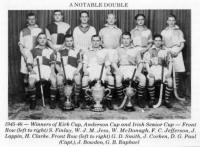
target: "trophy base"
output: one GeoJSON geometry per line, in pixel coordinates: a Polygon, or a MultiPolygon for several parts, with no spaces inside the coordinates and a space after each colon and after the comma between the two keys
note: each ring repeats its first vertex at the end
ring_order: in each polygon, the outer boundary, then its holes
{"type": "Polygon", "coordinates": [[[65,103],[62,109],[64,111],[70,111],[74,110],[74,108],[72,104],[70,103],[65,103]]]}
{"type": "Polygon", "coordinates": [[[106,111],[101,107],[95,107],[92,109],[90,109],[94,112],[101,112],[106,111]]]}
{"type": "Polygon", "coordinates": [[[134,107],[132,106],[133,107],[127,106],[125,106],[124,109],[124,111],[130,112],[135,111],[134,107]]]}

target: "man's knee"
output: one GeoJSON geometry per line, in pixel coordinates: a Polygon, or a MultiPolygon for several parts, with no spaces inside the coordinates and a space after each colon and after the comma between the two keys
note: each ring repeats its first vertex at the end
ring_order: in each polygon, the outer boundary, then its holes
{"type": "Polygon", "coordinates": [[[172,87],[173,86],[173,82],[171,77],[167,79],[166,78],[167,84],[168,87],[172,87]]]}
{"type": "Polygon", "coordinates": [[[114,85],[114,77],[112,75],[108,75],[107,78],[108,84],[110,85],[114,85]]]}
{"type": "Polygon", "coordinates": [[[80,74],[78,74],[74,76],[74,80],[76,84],[80,85],[81,83],[81,78],[80,74]]]}
{"type": "Polygon", "coordinates": [[[28,83],[29,81],[29,86],[30,88],[34,88],[35,86],[36,79],[32,78],[29,78],[28,83]]]}
{"type": "Polygon", "coordinates": [[[51,86],[55,88],[57,86],[56,83],[56,77],[52,77],[54,76],[50,77],[51,86]]]}
{"type": "Polygon", "coordinates": [[[116,86],[118,87],[122,86],[122,76],[118,75],[116,75],[116,86]]]}
{"type": "Polygon", "coordinates": [[[82,86],[87,86],[88,85],[89,77],[88,76],[84,76],[82,79],[82,86]]]}
{"type": "Polygon", "coordinates": [[[139,83],[141,86],[145,86],[146,84],[146,78],[143,74],[139,74],[138,78],[139,76],[139,83]]]}
{"type": "Polygon", "coordinates": [[[57,75],[56,80],[57,78],[57,85],[63,85],[63,81],[64,79],[62,75],[57,75]]]}
{"type": "Polygon", "coordinates": [[[148,86],[153,86],[155,82],[155,80],[154,76],[148,76],[148,86]]]}

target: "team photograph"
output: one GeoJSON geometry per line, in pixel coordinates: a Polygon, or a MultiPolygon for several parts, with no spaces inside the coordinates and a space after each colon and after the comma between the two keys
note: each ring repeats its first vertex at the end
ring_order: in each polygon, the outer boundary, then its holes
{"type": "Polygon", "coordinates": [[[8,118],[11,120],[74,120],[103,120],[118,119],[122,120],[131,119],[191,119],[191,71],[191,10],[184,9],[160,10],[144,10],[139,10],[8,10],[8,118]]]}

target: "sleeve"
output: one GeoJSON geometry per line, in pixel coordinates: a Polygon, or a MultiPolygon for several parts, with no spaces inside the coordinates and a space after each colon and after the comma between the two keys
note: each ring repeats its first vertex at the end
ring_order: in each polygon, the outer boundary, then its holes
{"type": "Polygon", "coordinates": [[[78,37],[77,32],[77,27],[75,27],[73,31],[74,44],[75,48],[79,48],[78,45],[78,39],[77,41],[78,37]]]}
{"type": "Polygon", "coordinates": [[[97,33],[95,28],[93,26],[93,35],[96,35],[97,33]]]}
{"type": "Polygon", "coordinates": [[[68,23],[68,30],[67,28],[66,34],[71,34],[72,32],[71,27],[68,23]]]}
{"type": "Polygon", "coordinates": [[[99,32],[99,37],[100,35],[102,42],[103,40],[103,31],[102,28],[99,32]]]}
{"type": "Polygon", "coordinates": [[[28,51],[26,52],[27,62],[28,65],[33,65],[33,62],[34,60],[32,51],[28,51]]]}
{"type": "Polygon", "coordinates": [[[20,30],[19,39],[18,45],[20,45],[24,46],[24,45],[23,32],[21,31],[20,30]]]}
{"type": "Polygon", "coordinates": [[[47,40],[51,41],[51,36],[49,31],[46,27],[45,29],[45,33],[47,37],[47,40]]]}
{"type": "Polygon", "coordinates": [[[179,36],[179,41],[180,43],[185,42],[184,35],[182,31],[180,29],[178,34],[179,36]]]}
{"type": "Polygon", "coordinates": [[[152,43],[153,41],[152,37],[152,33],[150,29],[149,31],[148,42],[148,43],[152,43]]]}

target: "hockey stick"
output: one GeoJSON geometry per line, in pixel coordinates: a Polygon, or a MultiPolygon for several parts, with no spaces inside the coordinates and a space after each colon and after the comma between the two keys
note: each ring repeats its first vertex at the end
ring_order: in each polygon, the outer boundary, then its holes
{"type": "Polygon", "coordinates": [[[164,66],[162,62],[162,66],[161,77],[161,83],[160,90],[159,99],[157,104],[153,105],[153,108],[158,108],[162,103],[163,90],[164,82],[163,83],[164,75],[164,66]]]}
{"type": "Polygon", "coordinates": [[[39,74],[40,86],[42,99],[43,107],[45,107],[44,95],[42,83],[41,74],[40,67],[39,58],[36,59],[37,61],[38,70],[39,74]]]}
{"type": "Polygon", "coordinates": [[[65,85],[67,81],[66,76],[64,64],[62,55],[61,58],[61,64],[63,69],[64,79],[64,80],[65,85]]]}
{"type": "MultiPolygon", "coordinates": [[[[128,95],[125,95],[124,99],[121,104],[118,108],[118,109],[122,109],[126,103],[128,98],[128,95]]],[[[136,69],[137,68],[135,68],[132,76],[130,81],[129,82],[129,86],[128,87],[130,88],[133,82],[134,76],[135,78],[136,69]]]]}
{"type": "Polygon", "coordinates": [[[175,71],[174,62],[172,65],[173,70],[172,68],[173,72],[173,82],[174,94],[176,98],[177,99],[181,101],[185,101],[185,98],[183,97],[179,97],[177,90],[176,79],[175,71]]]}

